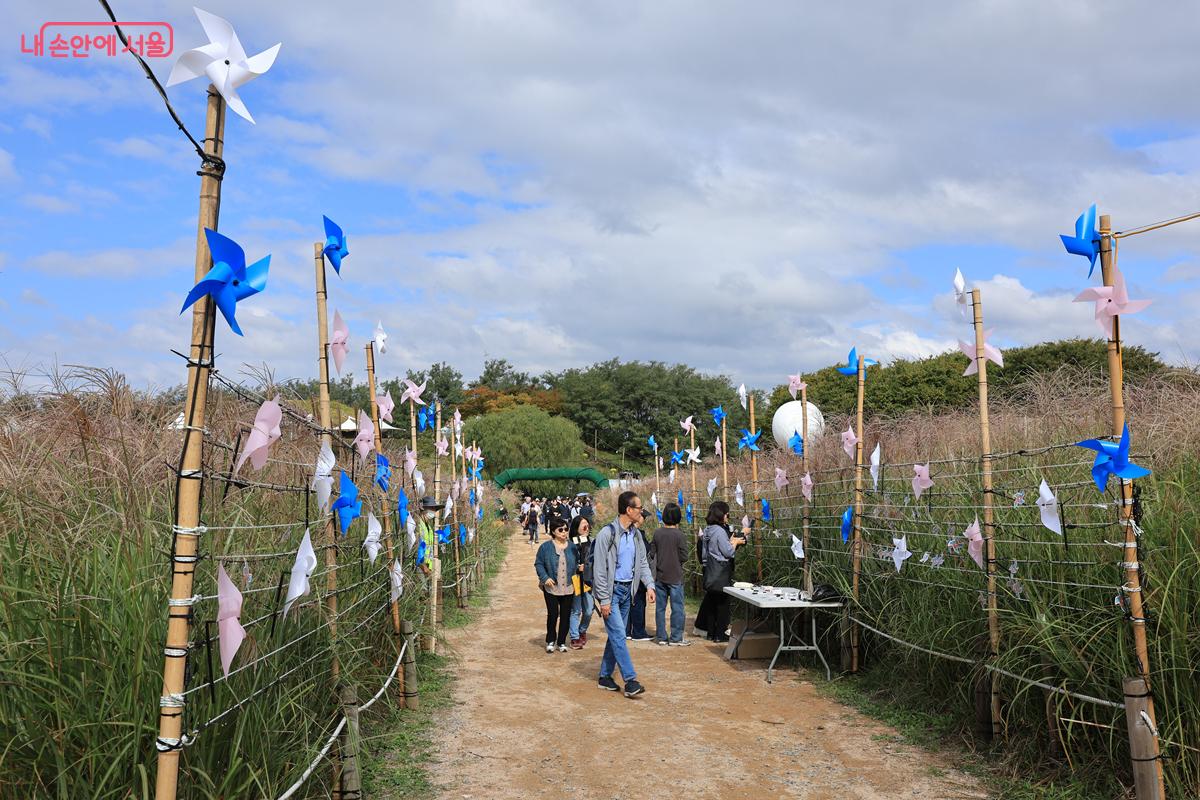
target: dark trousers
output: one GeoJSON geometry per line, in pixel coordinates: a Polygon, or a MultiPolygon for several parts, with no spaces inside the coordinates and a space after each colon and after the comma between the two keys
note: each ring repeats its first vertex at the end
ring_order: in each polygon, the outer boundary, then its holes
{"type": "Polygon", "coordinates": [[[706,629],[709,639],[724,637],[730,622],[730,596],[722,591],[707,591],[703,602],[710,605],[709,627],[706,629]]]}
{"type": "Polygon", "coordinates": [[[571,612],[574,599],[573,594],[559,596],[543,591],[547,610],[546,633],[545,643],[565,644],[569,630],[571,612]]]}
{"type": "MultiPolygon", "coordinates": [[[[696,629],[707,633],[713,631],[713,622],[714,598],[711,593],[706,591],[702,598],[694,625],[696,629]]],[[[704,569],[702,568],[701,586],[703,586],[704,580],[704,569]]]]}
{"type": "Polygon", "coordinates": [[[648,636],[645,625],[646,605],[646,586],[642,584],[632,599],[629,617],[626,626],[626,635],[635,638],[642,639],[648,636]]]}

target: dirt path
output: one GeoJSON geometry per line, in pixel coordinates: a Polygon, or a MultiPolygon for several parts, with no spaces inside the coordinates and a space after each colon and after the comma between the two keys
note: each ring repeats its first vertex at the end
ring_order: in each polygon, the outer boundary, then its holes
{"type": "MultiPolygon", "coordinates": [[[[445,798],[502,799],[564,796],[588,798],[804,798],[837,800],[887,798],[987,798],[977,782],[930,754],[889,740],[892,730],[818,695],[813,686],[785,668],[771,685],[765,682],[764,661],[725,662],[716,646],[698,641],[689,648],[668,648],[649,643],[630,643],[634,664],[647,692],[637,700],[599,689],[595,683],[606,636],[597,616],[585,650],[546,654],[543,646],[545,610],[532,567],[533,549],[515,536],[493,590],[493,600],[478,621],[450,634],[448,651],[460,660],[454,708],[437,724],[435,779],[445,798]]],[[[652,606],[647,627],[653,632],[652,606]]]]}

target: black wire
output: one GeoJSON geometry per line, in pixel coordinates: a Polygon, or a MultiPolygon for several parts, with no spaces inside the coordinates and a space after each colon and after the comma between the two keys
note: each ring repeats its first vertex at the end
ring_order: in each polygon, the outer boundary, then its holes
{"type": "Polygon", "coordinates": [[[127,50],[135,57],[161,97],[168,112],[178,128],[189,140],[203,162],[202,172],[213,173],[218,180],[223,176],[226,166],[222,158],[214,154],[207,153],[199,142],[188,130],[172,106],[164,89],[141,54],[129,46],[129,40],[117,22],[117,18],[107,0],[99,0],[100,4],[112,21],[116,32],[127,50]]]}

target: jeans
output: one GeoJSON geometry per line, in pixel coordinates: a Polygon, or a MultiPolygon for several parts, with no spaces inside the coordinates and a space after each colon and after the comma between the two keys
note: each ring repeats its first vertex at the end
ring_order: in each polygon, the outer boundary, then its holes
{"type": "Polygon", "coordinates": [[[594,609],[594,603],[591,592],[585,592],[574,597],[570,619],[570,638],[574,640],[579,639],[581,635],[587,631],[594,609]]]}
{"type": "Polygon", "coordinates": [[[607,641],[600,665],[599,678],[611,677],[615,668],[619,667],[622,676],[626,682],[636,679],[636,675],[625,638],[625,620],[630,608],[631,602],[630,584],[614,582],[610,613],[604,621],[607,637],[607,641]]]}
{"type": "Polygon", "coordinates": [[[679,642],[683,640],[684,618],[684,591],[683,584],[668,584],[661,582],[656,582],[655,618],[656,622],[656,639],[667,642],[665,620],[668,600],[670,604],[670,642],[679,642]]]}
{"type": "Polygon", "coordinates": [[[564,645],[568,631],[572,595],[553,595],[543,590],[547,609],[546,634],[546,644],[564,645]]]}
{"type": "Polygon", "coordinates": [[[643,583],[632,598],[631,607],[627,616],[626,635],[635,639],[643,639],[648,638],[645,626],[646,602],[646,587],[643,583]]]}

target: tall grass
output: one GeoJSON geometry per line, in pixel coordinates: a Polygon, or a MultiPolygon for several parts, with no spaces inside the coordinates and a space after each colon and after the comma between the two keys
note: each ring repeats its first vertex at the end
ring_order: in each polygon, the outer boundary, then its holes
{"type": "MultiPolygon", "coordinates": [[[[167,427],[179,409],[132,392],[115,373],[73,369],[56,375],[51,389],[31,394],[14,385],[0,399],[0,725],[0,798],[146,798],[152,791],[167,605],[173,481],[169,467],[178,457],[181,435],[167,427]]],[[[185,730],[199,730],[194,744],[184,749],[180,782],[184,797],[272,796],[295,780],[323,742],[339,713],[329,664],[336,653],[343,681],[357,687],[362,701],[374,693],[394,664],[396,646],[387,609],[388,579],[384,554],[373,567],[361,554],[366,521],[358,520],[338,546],[338,639],[331,639],[322,601],[324,553],[308,595],[284,618],[274,613],[280,574],[289,570],[307,518],[318,549],[323,535],[303,492],[279,492],[212,481],[205,488],[203,520],[215,529],[204,536],[195,592],[214,596],[216,562],[228,554],[252,554],[223,562],[245,597],[241,619],[249,634],[232,667],[263,660],[221,682],[213,599],[195,604],[185,730]],[[239,703],[245,704],[206,727],[206,723],[239,703]],[[272,528],[224,528],[274,524],[272,528]]],[[[309,429],[285,420],[283,439],[273,447],[268,468],[242,477],[258,482],[301,485],[318,447],[309,429]]],[[[227,447],[253,419],[254,407],[217,391],[209,408],[206,465],[221,473],[236,455],[227,447]]],[[[422,618],[424,590],[409,557],[401,615],[414,621],[422,618]]],[[[328,795],[329,768],[315,772],[307,796],[328,795]]],[[[481,545],[489,546],[503,534],[490,522],[480,526],[481,545]]],[[[371,496],[369,470],[356,475],[364,500],[371,496]]],[[[339,465],[349,467],[350,456],[339,450],[339,465]]]]}
{"type": "MultiPolygon", "coordinates": [[[[1076,447],[1043,448],[1110,433],[1108,389],[1101,376],[1065,369],[1026,385],[1019,402],[991,406],[991,429],[995,476],[996,543],[1001,641],[997,667],[1080,694],[1122,702],[1122,678],[1137,673],[1126,611],[1114,602],[1124,581],[1114,482],[1102,496],[1090,479],[1092,452],[1076,447]],[[1040,525],[1036,501],[1042,477],[1056,492],[1067,527],[1061,538],[1040,525]]],[[[868,382],[864,460],[881,441],[883,466],[878,491],[867,474],[862,523],[865,546],[857,618],[900,640],[977,662],[987,655],[986,574],[969,557],[961,534],[977,515],[983,520],[977,410],[945,414],[913,413],[895,419],[871,415],[868,382]],[[911,489],[912,463],[931,461],[935,486],[915,503],[911,489]],[[893,538],[904,535],[913,554],[898,574],[891,558],[893,538]]],[[[1200,375],[1184,371],[1127,391],[1126,401],[1136,460],[1155,472],[1137,483],[1143,592],[1148,612],[1149,660],[1167,780],[1172,796],[1200,797],[1200,700],[1195,665],[1200,662],[1200,422],[1200,375]]],[[[1019,763],[1044,762],[1048,770],[1066,768],[1114,796],[1130,775],[1124,712],[1003,677],[1002,737],[996,752],[1017,753],[1019,763]]],[[[773,519],[738,557],[739,578],[755,581],[759,545],[767,584],[800,586],[802,568],[790,551],[792,533],[801,536],[800,458],[771,448],[759,457],[760,483],[753,485],[747,457],[733,454],[729,481],[743,484],[751,517],[756,494],[770,499],[773,519]],[[790,484],[781,493],[773,483],[774,466],[787,468],[790,484]]],[[[840,532],[841,513],[854,499],[854,470],[837,434],[848,426],[850,409],[826,409],[826,436],[808,443],[809,468],[817,485],[810,511],[809,563],[815,580],[850,594],[851,558],[840,532]]],[[[897,699],[920,697],[925,705],[957,716],[968,733],[981,668],[926,654],[863,631],[864,668],[885,673],[897,699]]],[[[672,500],[680,485],[701,520],[708,500],[701,487],[717,470],[711,460],[696,478],[701,491],[693,495],[685,470],[659,501],[672,500]]],[[[822,638],[835,664],[840,654],[836,624],[822,638]]]]}

